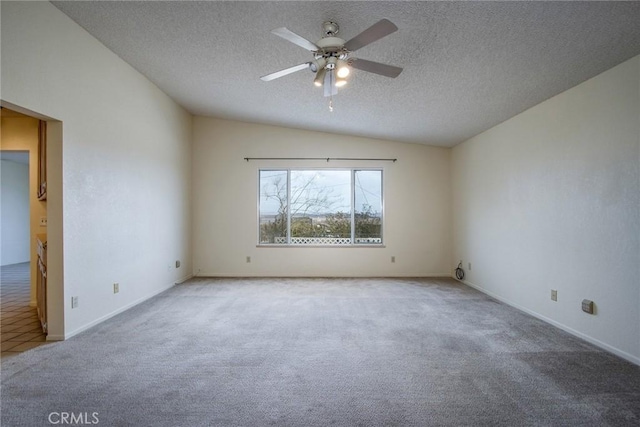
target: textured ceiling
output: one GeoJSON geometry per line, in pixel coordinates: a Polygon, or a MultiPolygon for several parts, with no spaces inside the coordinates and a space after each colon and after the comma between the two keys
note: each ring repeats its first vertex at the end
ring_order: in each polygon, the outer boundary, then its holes
{"type": "Polygon", "coordinates": [[[115,2],[111,1],[69,2],[52,3],[193,114],[432,145],[453,146],[640,53],[640,2],[299,2],[115,2]],[[335,112],[331,113],[321,90],[313,86],[313,74],[305,70],[265,83],[258,77],[311,59],[311,53],[270,33],[272,29],[284,26],[315,43],[321,36],[321,22],[331,19],[340,25],[339,37],[348,40],[382,18],[390,19],[400,30],[356,52],[353,56],[404,67],[403,73],[394,80],[354,69],[347,85],[334,99],[335,112]]]}

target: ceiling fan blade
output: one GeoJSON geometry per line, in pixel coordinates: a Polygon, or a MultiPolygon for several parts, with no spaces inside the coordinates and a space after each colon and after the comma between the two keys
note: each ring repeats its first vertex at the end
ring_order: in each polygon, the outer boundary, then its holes
{"type": "Polygon", "coordinates": [[[344,47],[351,52],[355,51],[388,35],[398,30],[398,27],[390,21],[386,19],[383,19],[373,25],[345,43],[344,47]]]}
{"type": "Polygon", "coordinates": [[[323,86],[324,90],[324,96],[329,97],[338,93],[336,84],[335,83],[335,79],[334,70],[328,70],[325,75],[323,86]]]}
{"type": "Polygon", "coordinates": [[[310,63],[309,62],[297,65],[260,77],[261,80],[266,81],[270,81],[284,76],[304,69],[308,68],[310,63]]]}
{"type": "Polygon", "coordinates": [[[289,41],[303,48],[313,52],[318,51],[320,48],[313,43],[293,32],[284,27],[281,28],[278,28],[271,31],[272,33],[289,41]]]}
{"type": "Polygon", "coordinates": [[[398,76],[403,70],[402,68],[367,60],[354,58],[350,60],[349,65],[354,68],[360,70],[377,74],[388,77],[394,78],[398,76]]]}

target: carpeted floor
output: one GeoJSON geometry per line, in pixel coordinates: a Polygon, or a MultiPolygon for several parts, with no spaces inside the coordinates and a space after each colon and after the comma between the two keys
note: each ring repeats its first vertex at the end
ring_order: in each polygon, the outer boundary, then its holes
{"type": "Polygon", "coordinates": [[[196,279],[170,290],[67,341],[38,348],[12,358],[2,364],[2,426],[43,426],[60,420],[60,413],[73,414],[84,422],[108,426],[472,426],[490,425],[583,426],[640,426],[640,368],[450,279],[196,279]]]}

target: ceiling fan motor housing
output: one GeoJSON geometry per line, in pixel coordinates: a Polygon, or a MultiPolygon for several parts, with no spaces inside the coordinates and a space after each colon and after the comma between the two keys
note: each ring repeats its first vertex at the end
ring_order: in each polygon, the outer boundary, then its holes
{"type": "Polygon", "coordinates": [[[326,65],[326,69],[333,69],[337,59],[346,59],[349,52],[344,47],[345,41],[341,38],[330,36],[332,37],[325,37],[319,40],[316,44],[319,48],[319,49],[315,54],[316,61],[312,62],[310,69],[315,72],[326,65]]]}
{"type": "Polygon", "coordinates": [[[318,52],[327,52],[331,53],[340,51],[344,49],[345,40],[337,37],[325,37],[316,42],[316,45],[320,48],[318,52]]]}

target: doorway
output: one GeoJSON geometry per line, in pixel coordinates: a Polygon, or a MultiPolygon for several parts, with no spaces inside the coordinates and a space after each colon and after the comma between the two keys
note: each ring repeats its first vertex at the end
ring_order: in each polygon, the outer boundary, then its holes
{"type": "Polygon", "coordinates": [[[29,305],[35,309],[39,301],[37,291],[38,280],[41,272],[38,256],[39,252],[46,268],[46,301],[44,306],[46,315],[47,341],[57,341],[65,339],[63,245],[63,199],[62,195],[63,123],[52,117],[0,99],[0,114],[2,121],[1,130],[2,134],[0,150],[29,151],[30,235],[30,282],[29,305]],[[41,245],[37,245],[41,237],[46,243],[46,253],[43,253],[41,245]],[[24,147],[25,140],[30,142],[24,147]],[[25,133],[29,136],[24,139],[25,133]],[[42,146],[43,139],[46,144],[42,146]]]}
{"type": "Polygon", "coordinates": [[[1,108],[0,115],[2,122],[2,144],[0,154],[0,188],[2,200],[0,225],[2,230],[0,263],[1,297],[0,312],[2,332],[2,359],[44,344],[46,339],[39,313],[43,313],[43,308],[37,308],[38,293],[37,288],[39,268],[36,237],[46,235],[47,214],[45,201],[38,200],[37,193],[39,158],[39,136],[40,120],[5,108],[1,108]]]}

